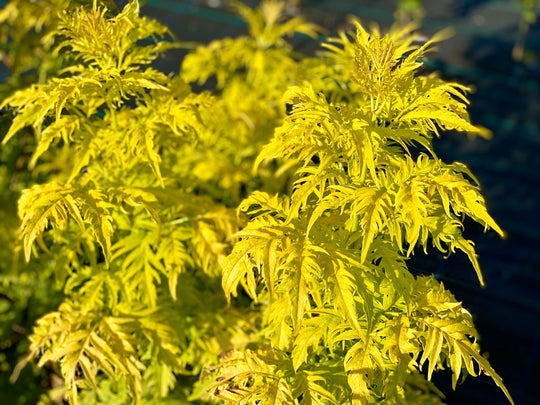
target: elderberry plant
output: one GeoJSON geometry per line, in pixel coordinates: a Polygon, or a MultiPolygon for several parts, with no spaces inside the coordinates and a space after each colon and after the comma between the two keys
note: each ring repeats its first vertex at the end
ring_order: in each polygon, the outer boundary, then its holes
{"type": "Polygon", "coordinates": [[[460,250],[468,256],[483,286],[483,279],[472,242],[461,235],[465,215],[503,235],[503,231],[488,214],[474,176],[462,163],[445,164],[433,151],[432,138],[444,129],[490,136],[489,130],[472,125],[466,112],[468,87],[440,79],[437,75],[417,76],[423,55],[446,34],[442,33],[421,45],[414,44],[415,31],[409,26],[382,36],[377,29],[369,33],[358,23],[355,32],[326,42],[325,71],[289,89],[284,98],[293,108],[259,155],[255,164],[274,159],[296,167],[293,189],[287,194],[254,193],[241,203],[239,209],[250,221],[239,233],[232,253],[223,262],[223,287],[230,301],[240,287],[264,308],[262,330],[266,339],[254,348],[233,351],[221,361],[217,374],[214,394],[232,404],[309,403],[398,404],[439,403],[429,392],[436,392],[429,383],[433,371],[447,367],[451,370],[454,389],[462,375],[488,374],[512,401],[498,374],[481,355],[471,314],[433,276],[415,276],[407,269],[407,260],[419,246],[426,250],[430,244],[447,254],[460,250]]]}
{"type": "MultiPolygon", "coordinates": [[[[31,359],[51,368],[63,382],[52,391],[72,404],[119,403],[343,404],[439,404],[443,396],[429,380],[436,369],[451,368],[453,387],[465,375],[489,374],[512,401],[499,376],[480,354],[471,314],[433,277],[412,275],[406,261],[417,249],[433,245],[443,253],[465,252],[483,284],[473,244],[461,235],[465,215],[503,235],[503,231],[488,214],[475,177],[462,163],[444,163],[433,151],[432,138],[445,129],[490,136],[488,130],[471,124],[467,112],[467,87],[417,73],[424,56],[445,33],[417,46],[413,25],[385,34],[356,25],[356,30],[325,41],[322,54],[308,58],[295,52],[285,38],[300,33],[316,38],[321,29],[299,17],[284,18],[284,2],[265,0],[256,11],[236,2],[234,6],[247,22],[249,35],[199,46],[185,58],[178,78],[155,70],[151,63],[162,53],[179,45],[165,26],[140,15],[138,1],[131,0],[118,10],[110,2],[53,0],[28,8],[28,24],[0,30],[2,41],[16,42],[5,60],[25,60],[24,65],[13,64],[15,78],[27,68],[40,67],[35,85],[12,92],[24,84],[14,79],[0,107],[11,120],[3,136],[2,153],[22,138],[31,151],[18,205],[22,249],[11,240],[8,246],[55,281],[63,301],[38,320],[31,335],[28,356],[14,369],[14,378],[31,359]],[[207,86],[212,76],[216,84],[212,91],[193,92],[188,82],[207,86]],[[29,48],[47,56],[40,61],[28,56],[29,48]],[[21,33],[39,34],[43,26],[45,38],[38,41],[21,33]]],[[[15,24],[19,0],[14,0],[0,14],[0,20],[15,24]]]]}

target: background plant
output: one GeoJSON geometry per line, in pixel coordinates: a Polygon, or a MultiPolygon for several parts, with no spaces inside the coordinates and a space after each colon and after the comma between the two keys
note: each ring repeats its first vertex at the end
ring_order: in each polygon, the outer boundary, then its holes
{"type": "Polygon", "coordinates": [[[518,37],[512,51],[513,60],[522,61],[525,57],[525,42],[530,26],[537,22],[538,14],[538,8],[540,8],[540,1],[536,0],[521,0],[519,5],[522,13],[522,17],[519,23],[518,37]]]}
{"type": "Polygon", "coordinates": [[[424,12],[422,0],[398,0],[397,4],[397,8],[395,14],[396,20],[403,24],[409,23],[412,21],[420,22],[423,16],[424,12]]]}
{"type": "Polygon", "coordinates": [[[271,0],[261,2],[260,8],[253,10],[239,2],[231,2],[231,7],[247,22],[248,34],[234,38],[215,40],[209,44],[198,46],[183,59],[180,75],[183,79],[199,86],[211,87],[217,98],[209,116],[205,117],[208,147],[204,148],[196,146],[198,152],[189,154],[194,162],[188,166],[200,183],[204,183],[215,189],[216,181],[220,190],[227,190],[228,195],[219,195],[215,197],[225,201],[236,207],[243,197],[257,188],[271,189],[277,191],[283,187],[286,178],[285,173],[276,173],[273,167],[260,171],[256,177],[252,173],[253,163],[263,145],[269,141],[276,126],[280,124],[286,113],[286,106],[280,100],[288,86],[301,79],[303,72],[302,61],[304,56],[294,51],[285,38],[298,34],[317,37],[320,28],[304,21],[302,17],[287,18],[284,14],[285,2],[271,0]]]}

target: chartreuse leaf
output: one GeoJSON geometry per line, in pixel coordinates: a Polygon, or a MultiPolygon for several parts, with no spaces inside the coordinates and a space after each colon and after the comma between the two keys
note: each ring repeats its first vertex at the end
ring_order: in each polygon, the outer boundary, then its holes
{"type": "Polygon", "coordinates": [[[292,354],[292,359],[294,370],[296,371],[305,363],[308,358],[310,348],[314,351],[319,347],[321,341],[324,341],[325,335],[329,333],[329,331],[341,323],[338,313],[335,311],[320,311],[322,312],[317,312],[315,317],[309,317],[303,321],[302,326],[295,338],[292,354]]]}
{"type": "Polygon", "coordinates": [[[469,375],[476,376],[479,372],[483,372],[491,377],[494,381],[503,391],[512,404],[512,399],[500,376],[493,370],[489,363],[481,354],[477,342],[478,334],[474,327],[471,314],[462,307],[461,303],[456,301],[452,294],[444,289],[443,285],[431,277],[418,278],[414,293],[419,294],[416,306],[413,311],[417,314],[414,319],[418,329],[421,333],[420,338],[423,348],[423,353],[419,361],[420,368],[427,361],[429,361],[428,374],[428,380],[437,366],[442,366],[442,359],[446,358],[453,373],[452,382],[454,389],[464,368],[469,375]],[[477,372],[474,363],[479,367],[477,372]]]}
{"type": "Polygon", "coordinates": [[[158,248],[157,256],[163,258],[164,268],[168,282],[170,295],[173,299],[177,299],[177,291],[178,277],[189,269],[189,268],[194,267],[194,262],[193,257],[189,254],[187,246],[185,242],[190,236],[181,230],[174,230],[168,236],[162,235],[158,248]]]}
{"type": "Polygon", "coordinates": [[[257,293],[243,281],[253,277],[253,271],[262,270],[265,282],[268,289],[272,294],[275,287],[277,272],[283,261],[278,261],[279,254],[288,244],[287,232],[293,229],[289,226],[284,225],[285,219],[288,212],[288,200],[282,201],[276,197],[272,197],[264,193],[255,193],[243,202],[241,206],[250,215],[262,215],[261,220],[248,225],[235,236],[240,239],[235,245],[233,251],[221,262],[223,269],[222,285],[228,300],[231,295],[236,295],[237,286],[241,283],[248,287],[247,291],[256,299],[257,293]]]}
{"type": "Polygon", "coordinates": [[[424,354],[420,360],[420,364],[423,364],[425,360],[429,360],[428,377],[429,380],[443,348],[445,348],[448,356],[450,365],[453,372],[452,382],[454,389],[460,376],[462,368],[466,368],[469,375],[476,376],[477,374],[474,364],[476,362],[480,370],[490,376],[503,391],[511,403],[513,402],[508,391],[504,386],[501,378],[492,368],[489,363],[479,352],[476,344],[473,343],[465,336],[472,331],[468,326],[450,319],[433,319],[427,318],[422,321],[429,331],[424,352],[424,354]]]}
{"type": "Polygon", "coordinates": [[[502,236],[504,236],[504,232],[487,212],[484,199],[477,188],[464,179],[459,166],[455,165],[450,165],[447,170],[431,179],[432,184],[436,185],[439,194],[445,203],[445,209],[448,215],[448,202],[451,201],[450,205],[457,215],[465,213],[487,227],[495,230],[502,236]]]}
{"type": "Polygon", "coordinates": [[[334,395],[324,387],[327,377],[323,375],[319,375],[315,372],[302,372],[295,375],[293,390],[293,395],[302,397],[299,403],[303,405],[321,405],[329,403],[332,404],[338,404],[338,402],[334,395]]]}
{"type": "Polygon", "coordinates": [[[334,292],[336,299],[336,306],[348,322],[353,328],[355,332],[361,336],[364,332],[358,321],[356,304],[354,298],[354,294],[357,287],[353,276],[345,264],[345,263],[338,261],[334,265],[332,277],[334,292]]]}
{"type": "Polygon", "coordinates": [[[157,285],[160,281],[160,273],[166,273],[163,264],[157,256],[153,245],[157,238],[156,232],[141,230],[123,238],[113,246],[113,260],[118,261],[122,260],[122,270],[125,276],[128,288],[132,288],[136,291],[128,291],[130,296],[139,296],[151,307],[155,307],[157,303],[157,285]]]}
{"type": "Polygon", "coordinates": [[[351,387],[352,393],[351,403],[357,405],[362,405],[367,403],[367,399],[371,396],[370,386],[374,378],[375,371],[378,367],[382,366],[384,362],[378,349],[369,340],[356,342],[347,352],[344,359],[344,368],[347,373],[349,386],[351,387]]]}

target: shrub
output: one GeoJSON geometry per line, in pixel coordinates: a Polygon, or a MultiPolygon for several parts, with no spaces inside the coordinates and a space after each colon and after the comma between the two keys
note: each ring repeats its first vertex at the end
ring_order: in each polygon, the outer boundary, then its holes
{"type": "Polygon", "coordinates": [[[454,388],[461,377],[485,372],[510,396],[496,372],[480,354],[471,314],[433,277],[412,275],[406,261],[419,248],[427,249],[430,244],[447,254],[460,250],[468,256],[483,285],[472,242],[461,236],[465,215],[504,235],[487,211],[474,176],[462,163],[444,163],[433,151],[432,138],[444,129],[489,136],[488,130],[471,124],[466,109],[468,88],[430,75],[416,76],[424,55],[445,33],[421,45],[414,44],[415,27],[396,28],[387,35],[361,28],[325,42],[326,53],[312,59],[296,54],[283,38],[298,33],[314,36],[321,30],[300,18],[284,19],[282,2],[267,0],[254,12],[239,3],[235,6],[248,22],[250,36],[221,40],[202,46],[186,57],[179,78],[165,75],[150,66],[161,53],[179,45],[165,26],[139,15],[139,2],[131,0],[117,13],[98,1],[67,4],[68,12],[50,12],[46,52],[62,58],[57,76],[13,93],[0,104],[12,121],[3,139],[3,151],[24,133],[25,147],[33,149],[17,208],[25,260],[43,267],[44,280],[53,276],[63,299],[56,310],[48,310],[37,322],[30,337],[29,353],[15,369],[14,376],[33,358],[40,366],[49,365],[64,381],[53,393],[67,396],[71,403],[169,403],[220,401],[235,403],[441,403],[440,393],[429,381],[435,369],[451,368],[454,388]],[[187,82],[205,83],[215,76],[215,91],[193,92],[187,82]]]}

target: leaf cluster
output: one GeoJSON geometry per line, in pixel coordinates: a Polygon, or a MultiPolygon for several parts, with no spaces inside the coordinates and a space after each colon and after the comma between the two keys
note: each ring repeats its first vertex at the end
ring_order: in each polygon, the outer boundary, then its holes
{"type": "Polygon", "coordinates": [[[261,2],[259,9],[252,10],[239,2],[231,2],[233,10],[241,15],[246,22],[249,35],[215,40],[207,45],[199,45],[183,59],[180,75],[185,81],[206,87],[213,87],[213,92],[217,97],[210,116],[206,116],[204,120],[210,134],[204,138],[212,142],[203,156],[192,154],[197,161],[194,172],[202,181],[212,184],[219,180],[218,187],[230,192],[216,196],[235,207],[248,192],[259,188],[281,190],[284,185],[285,173],[275,173],[275,168],[271,165],[255,177],[251,174],[253,162],[263,145],[267,143],[287,112],[281,99],[288,86],[303,78],[302,56],[296,52],[284,38],[296,35],[317,36],[321,29],[315,25],[307,22],[300,16],[288,19],[284,16],[285,2],[269,0],[261,2]]]}
{"type": "MultiPolygon", "coordinates": [[[[73,13],[77,7],[85,6],[89,7],[88,2],[80,0],[50,0],[38,1],[12,0],[0,11],[0,61],[11,74],[0,85],[0,97],[10,94],[14,91],[27,86],[34,82],[45,83],[47,79],[56,75],[63,68],[71,63],[68,56],[54,52],[57,42],[53,32],[57,27],[60,21],[59,10],[63,10],[67,14],[73,13]]],[[[109,7],[116,8],[114,1],[105,0],[98,2],[109,7]]]]}
{"type": "Polygon", "coordinates": [[[426,250],[429,243],[447,255],[459,249],[467,254],[482,284],[482,276],[472,242],[462,236],[464,215],[503,235],[503,231],[488,214],[474,176],[463,164],[442,162],[433,151],[432,139],[442,128],[487,135],[486,129],[472,125],[466,112],[466,87],[431,76],[416,76],[424,54],[443,34],[419,46],[413,43],[415,32],[409,27],[382,35],[376,30],[368,34],[358,23],[355,36],[344,34],[324,47],[331,51],[327,56],[333,83],[324,78],[289,88],[285,96],[293,109],[257,158],[256,165],[273,158],[295,168],[294,185],[289,195],[272,195],[265,192],[254,193],[239,205],[250,221],[239,233],[233,252],[224,260],[223,289],[230,298],[240,285],[253,299],[265,303],[264,330],[271,347],[260,352],[242,351],[223,365],[216,383],[219,396],[233,403],[379,403],[414,403],[407,388],[409,379],[418,380],[423,365],[428,364],[426,377],[429,381],[434,370],[450,367],[455,387],[461,375],[489,374],[511,400],[500,378],[481,355],[476,341],[478,337],[470,315],[434,277],[414,277],[408,272],[406,261],[420,246],[426,250]],[[299,392],[295,385],[304,373],[322,373],[338,363],[341,381],[321,376],[321,387],[299,392]]]}

